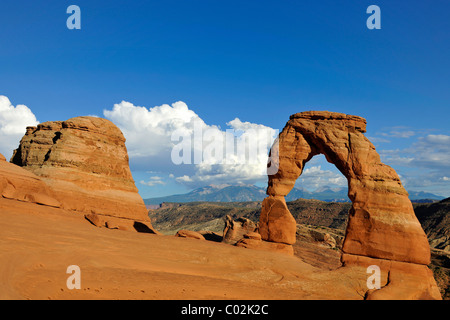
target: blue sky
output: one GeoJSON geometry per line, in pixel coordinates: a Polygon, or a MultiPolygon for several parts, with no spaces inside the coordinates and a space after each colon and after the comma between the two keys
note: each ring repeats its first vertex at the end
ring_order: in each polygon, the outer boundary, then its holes
{"type": "MultiPolygon", "coordinates": [[[[308,110],[326,110],[358,115],[367,119],[369,137],[385,161],[399,173],[407,189],[428,191],[450,197],[450,132],[448,124],[448,111],[450,107],[450,19],[450,1],[365,1],[355,0],[333,1],[220,1],[19,1],[3,0],[0,4],[0,95],[6,96],[13,106],[26,105],[38,121],[62,120],[81,115],[105,116],[104,110],[111,110],[123,101],[148,108],[182,101],[208,125],[224,128],[235,118],[281,130],[291,114],[308,110]],[[70,30],[66,28],[67,6],[75,4],[81,8],[81,30],[70,30]],[[370,30],[366,27],[367,7],[376,3],[381,9],[381,30],[370,30]]],[[[186,191],[198,186],[170,178],[197,173],[199,168],[163,167],[164,159],[157,165],[147,160],[145,165],[131,157],[131,168],[143,198],[186,191]]],[[[331,177],[337,171],[320,158],[309,164],[311,171],[331,177]]],[[[207,183],[215,183],[213,176],[207,183]]]]}

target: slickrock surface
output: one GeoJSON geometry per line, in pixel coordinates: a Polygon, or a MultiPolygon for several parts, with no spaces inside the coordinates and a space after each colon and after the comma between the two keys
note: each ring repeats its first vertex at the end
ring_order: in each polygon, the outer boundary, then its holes
{"type": "MultiPolygon", "coordinates": [[[[360,117],[338,113],[323,111],[310,111],[292,115],[271,150],[271,163],[278,165],[278,173],[269,176],[267,192],[268,196],[263,203],[259,225],[262,239],[278,243],[293,244],[295,240],[295,223],[284,201],[284,197],[291,191],[297,179],[301,174],[305,164],[315,155],[324,154],[328,162],[333,163],[347,179],[349,184],[349,197],[352,202],[347,228],[342,250],[346,255],[367,257],[390,261],[412,263],[427,269],[426,265],[430,263],[430,248],[425,234],[413,211],[413,207],[397,174],[392,168],[382,163],[373,145],[364,135],[366,131],[366,120],[360,117]]],[[[413,297],[440,297],[437,287],[430,273],[423,271],[420,276],[433,285],[419,288],[413,297]]],[[[394,281],[389,284],[390,289],[383,292],[393,291],[398,293],[401,289],[394,290],[402,281],[394,281]]],[[[347,264],[360,263],[359,259],[347,259],[347,264]]],[[[401,268],[408,275],[411,269],[401,268]]],[[[416,281],[412,286],[420,284],[416,281]]],[[[378,292],[377,297],[383,296],[378,292]]]]}
{"type": "Polygon", "coordinates": [[[177,237],[98,228],[86,222],[83,216],[72,211],[8,199],[0,198],[0,299],[189,299],[270,299],[363,299],[364,288],[367,275],[363,269],[354,267],[330,271],[311,266],[298,258],[279,253],[241,248],[224,243],[177,237]],[[80,269],[81,288],[69,290],[66,285],[68,277],[67,267],[76,264],[80,269]]]}
{"type": "Polygon", "coordinates": [[[93,117],[78,117],[63,121],[47,122],[40,124],[36,127],[28,127],[25,135],[22,139],[19,148],[15,150],[11,162],[37,175],[54,190],[64,209],[75,211],[85,214],[90,221],[100,226],[129,229],[136,229],[135,224],[150,232],[154,232],[147,214],[147,210],[134,183],[129,167],[129,161],[124,137],[121,131],[111,122],[105,119],[93,117]],[[95,215],[101,216],[96,219],[95,215]]]}

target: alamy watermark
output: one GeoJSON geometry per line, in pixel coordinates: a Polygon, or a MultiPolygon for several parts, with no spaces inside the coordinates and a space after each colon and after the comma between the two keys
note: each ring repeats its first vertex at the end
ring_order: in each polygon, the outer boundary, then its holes
{"type": "Polygon", "coordinates": [[[72,14],[67,18],[66,23],[66,25],[69,30],[77,29],[81,29],[81,10],[79,6],[75,5],[71,5],[67,8],[66,13],[68,14],[72,14]]]}
{"type": "MultiPolygon", "coordinates": [[[[73,4],[68,6],[66,12],[71,15],[67,19],[66,23],[67,29],[71,30],[76,29],[81,29],[81,10],[79,6],[73,4]]],[[[377,29],[381,29],[381,10],[379,6],[373,4],[367,7],[366,13],[370,14],[369,18],[367,18],[366,25],[369,30],[377,29]]]]}
{"type": "Polygon", "coordinates": [[[67,288],[71,290],[74,289],[81,289],[81,270],[79,266],[77,265],[70,265],[69,267],[68,265],[66,272],[67,274],[71,274],[67,279],[66,284],[67,288]]]}
{"type": "MultiPolygon", "coordinates": [[[[67,7],[66,13],[71,15],[67,18],[66,25],[69,30],[77,29],[81,29],[81,8],[77,5],[71,5],[67,7]]],[[[367,18],[366,24],[367,28],[371,30],[376,29],[381,29],[381,10],[379,6],[375,5],[371,5],[367,8],[366,13],[371,15],[367,18]]]]}
{"type": "Polygon", "coordinates": [[[375,265],[371,265],[367,268],[366,273],[371,274],[367,279],[366,284],[368,289],[370,290],[375,289],[380,289],[381,287],[381,270],[379,266],[375,265]]]}
{"type": "Polygon", "coordinates": [[[366,22],[366,25],[369,30],[377,29],[381,29],[381,10],[379,6],[375,5],[371,5],[367,8],[366,12],[367,14],[371,14],[368,18],[366,22]]]}

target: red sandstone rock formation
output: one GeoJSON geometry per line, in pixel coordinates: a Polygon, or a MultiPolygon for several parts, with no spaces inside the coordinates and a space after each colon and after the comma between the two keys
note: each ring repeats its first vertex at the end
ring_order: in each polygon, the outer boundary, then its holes
{"type": "Polygon", "coordinates": [[[290,213],[285,202],[284,196],[271,196],[264,199],[262,206],[262,210],[260,215],[259,230],[263,240],[274,242],[281,243],[290,245],[294,244],[296,240],[296,222],[290,213]]]}
{"type": "Polygon", "coordinates": [[[54,207],[60,207],[61,203],[57,200],[53,191],[34,174],[15,165],[6,162],[4,156],[0,154],[0,194],[2,198],[34,203],[54,207]]]}
{"type": "Polygon", "coordinates": [[[36,127],[28,127],[25,135],[22,139],[19,148],[14,152],[11,162],[37,175],[55,191],[57,198],[65,209],[83,213],[95,225],[113,228],[135,230],[154,233],[145,205],[134,183],[129,167],[129,161],[123,134],[113,123],[105,119],[93,117],[78,117],[63,121],[47,122],[40,124],[36,127]]]}
{"type": "Polygon", "coordinates": [[[225,227],[224,229],[222,242],[234,245],[245,236],[244,235],[250,232],[254,232],[257,228],[256,224],[250,220],[246,218],[238,218],[235,222],[230,215],[227,215],[225,219],[225,227]]]}
{"type": "MultiPolygon", "coordinates": [[[[292,115],[271,151],[271,162],[278,167],[278,173],[269,176],[267,192],[268,196],[263,203],[259,225],[260,232],[263,240],[292,245],[295,241],[295,221],[286,206],[284,198],[292,189],[297,179],[301,174],[305,164],[315,155],[324,154],[329,163],[333,163],[348,180],[349,190],[348,195],[353,204],[349,214],[349,220],[343,245],[344,259],[355,262],[359,260],[347,258],[351,256],[358,256],[375,258],[384,261],[404,262],[417,265],[423,269],[430,263],[430,248],[425,234],[415,215],[407,193],[395,171],[390,167],[382,163],[379,156],[371,142],[363,135],[366,130],[366,120],[360,117],[330,112],[311,111],[292,115]]],[[[426,296],[437,297],[434,280],[429,278],[429,273],[422,270],[422,275],[432,284],[421,293],[415,293],[415,297],[426,296]]]]}
{"type": "MultiPolygon", "coordinates": [[[[258,226],[250,220],[246,218],[238,218],[237,220],[233,220],[231,216],[227,215],[225,221],[224,233],[222,238],[222,242],[240,247],[266,251],[273,251],[290,255],[294,255],[293,245],[282,243],[263,240],[261,235],[258,231],[258,226]]],[[[282,233],[281,228],[279,233],[282,233]]]]}

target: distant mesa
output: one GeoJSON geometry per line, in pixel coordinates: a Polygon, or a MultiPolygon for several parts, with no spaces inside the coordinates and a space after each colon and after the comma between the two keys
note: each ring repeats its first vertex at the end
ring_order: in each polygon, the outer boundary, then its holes
{"type": "MultiPolygon", "coordinates": [[[[198,188],[190,192],[183,194],[176,194],[162,197],[148,198],[143,200],[149,209],[157,209],[163,203],[182,203],[203,201],[206,202],[232,202],[255,201],[262,201],[266,196],[266,190],[257,186],[251,185],[229,185],[220,187],[214,186],[207,186],[198,188]]],[[[299,199],[314,199],[329,202],[350,202],[348,195],[348,187],[334,188],[324,187],[314,191],[310,191],[303,188],[294,187],[285,198],[286,201],[291,201],[299,199]]],[[[430,203],[441,200],[445,198],[434,194],[424,192],[408,191],[410,200],[414,202],[426,203],[430,203]]]]}
{"type": "Polygon", "coordinates": [[[415,212],[417,217],[424,229],[429,239],[430,246],[435,249],[442,250],[450,253],[450,197],[439,202],[419,204],[414,204],[415,212]]]}
{"type": "Polygon", "coordinates": [[[427,267],[430,262],[430,247],[425,233],[415,215],[412,204],[395,171],[390,167],[382,163],[373,145],[364,135],[366,131],[366,119],[356,116],[324,111],[309,111],[292,115],[270,151],[271,162],[277,164],[278,172],[273,175],[269,175],[267,191],[268,197],[263,200],[259,223],[259,231],[263,240],[291,246],[296,240],[296,222],[286,206],[285,198],[293,188],[306,163],[318,154],[324,154],[328,162],[333,163],[348,180],[349,188],[348,196],[352,202],[343,247],[342,260],[345,266],[355,265],[367,267],[374,264],[379,266],[388,277],[385,283],[386,287],[373,293],[368,291],[367,299],[392,299],[401,298],[406,287],[411,299],[441,299],[440,294],[432,273],[427,267]]]}
{"type": "Polygon", "coordinates": [[[54,196],[61,204],[63,209],[79,212],[85,214],[87,219],[97,226],[128,230],[145,230],[151,233],[156,233],[152,226],[144,203],[137,190],[129,168],[129,160],[123,134],[113,123],[105,119],[94,117],[78,117],[63,121],[46,122],[34,127],[28,127],[25,135],[22,139],[18,148],[14,152],[10,162],[35,175],[53,190],[54,196]]]}
{"type": "Polygon", "coordinates": [[[252,185],[227,185],[219,186],[211,185],[195,189],[195,190],[185,194],[178,194],[154,198],[144,199],[145,204],[149,206],[152,205],[159,205],[163,203],[173,203],[196,202],[200,201],[213,202],[233,202],[256,201],[261,201],[265,196],[265,189],[252,185]]]}

